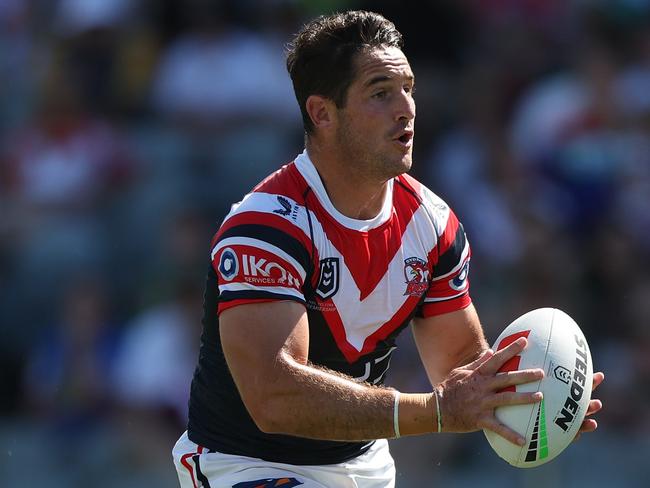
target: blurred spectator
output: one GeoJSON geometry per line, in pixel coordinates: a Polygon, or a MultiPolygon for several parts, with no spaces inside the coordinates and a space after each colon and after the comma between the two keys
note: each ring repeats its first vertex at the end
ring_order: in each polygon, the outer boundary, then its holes
{"type": "Polygon", "coordinates": [[[179,35],[163,53],[153,89],[153,106],[162,113],[172,117],[231,129],[243,121],[274,120],[276,124],[296,121],[296,104],[284,64],[282,43],[285,38],[267,32],[263,34],[237,22],[232,17],[232,7],[226,2],[208,2],[204,0],[192,0],[192,8],[184,9],[183,13],[188,16],[187,30],[179,35]]]}
{"type": "Polygon", "coordinates": [[[29,410],[35,415],[48,421],[63,437],[81,436],[100,426],[110,410],[112,402],[110,384],[106,381],[113,367],[119,339],[119,330],[110,319],[110,305],[103,285],[98,281],[86,278],[75,281],[67,287],[62,295],[61,308],[58,318],[35,343],[28,355],[25,377],[25,389],[29,410]]]}
{"type": "Polygon", "coordinates": [[[201,288],[198,281],[194,278],[189,281],[178,281],[172,285],[176,288],[170,299],[150,307],[133,318],[127,329],[117,357],[114,376],[114,398],[122,408],[127,409],[133,415],[138,411],[150,423],[159,422],[163,428],[169,429],[172,433],[170,439],[180,429],[184,428],[187,417],[187,404],[189,397],[189,387],[195,366],[198,350],[202,310],[201,303],[201,288]],[[151,419],[153,413],[158,420],[151,419]]]}
{"type": "Polygon", "coordinates": [[[473,75],[464,79],[459,88],[458,124],[442,135],[425,162],[425,177],[438,192],[445,197],[459,215],[472,239],[473,251],[483,256],[490,262],[497,265],[512,265],[521,257],[523,250],[521,231],[516,219],[519,209],[514,204],[518,197],[520,183],[514,156],[510,153],[499,121],[502,117],[497,82],[493,71],[483,66],[476,66],[473,75]]]}
{"type": "Polygon", "coordinates": [[[595,44],[580,53],[580,61],[577,69],[539,81],[524,97],[516,112],[513,127],[513,140],[516,153],[527,166],[529,186],[541,189],[533,205],[543,218],[556,220],[576,237],[584,232],[591,233],[601,216],[609,211],[613,201],[617,176],[620,170],[620,161],[616,152],[616,132],[619,119],[618,107],[614,104],[613,94],[616,65],[611,52],[595,44]]]}
{"type": "MultiPolygon", "coordinates": [[[[22,297],[10,304],[17,314],[23,313],[33,321],[41,322],[52,310],[51,295],[42,293],[36,282],[44,289],[56,287],[61,280],[82,270],[92,269],[102,273],[111,260],[110,230],[105,219],[114,199],[128,184],[134,168],[134,161],[119,130],[104,119],[89,114],[78,95],[76,80],[63,66],[53,65],[42,91],[38,109],[31,122],[7,135],[0,157],[0,187],[3,215],[0,231],[0,248],[4,248],[10,263],[8,273],[14,281],[12,288],[22,297]]],[[[33,327],[20,328],[22,334],[33,332],[33,327]]]]}
{"type": "Polygon", "coordinates": [[[198,352],[202,309],[201,304],[201,282],[193,277],[188,281],[179,280],[166,285],[174,288],[173,293],[167,300],[150,306],[134,317],[128,325],[122,344],[118,352],[113,373],[106,381],[112,387],[112,396],[115,406],[115,425],[120,437],[125,458],[144,469],[155,466],[165,466],[170,451],[166,448],[174,443],[178,433],[184,430],[186,425],[189,390],[198,352]]]}
{"type": "Polygon", "coordinates": [[[35,48],[35,40],[29,33],[29,2],[25,0],[7,0],[0,3],[0,72],[2,76],[0,94],[0,130],[10,127],[14,124],[22,122],[27,115],[31,107],[33,91],[35,83],[37,50],[35,48]]]}
{"type": "MultiPolygon", "coordinates": [[[[54,67],[41,95],[41,104],[32,124],[17,130],[7,138],[9,144],[4,162],[6,182],[5,192],[16,204],[25,209],[26,216],[37,219],[41,215],[93,214],[107,195],[127,179],[131,164],[124,143],[116,129],[107,121],[88,114],[79,97],[78,87],[69,73],[54,67]]],[[[22,224],[31,225],[29,218],[22,224]]]]}
{"type": "Polygon", "coordinates": [[[618,153],[621,159],[622,170],[619,178],[617,199],[613,214],[622,220],[623,226],[632,238],[641,244],[646,253],[650,250],[650,41],[650,25],[645,29],[641,30],[636,37],[637,45],[630,60],[618,76],[615,87],[615,100],[621,109],[622,125],[623,130],[618,139],[618,153]]]}
{"type": "Polygon", "coordinates": [[[206,218],[205,213],[194,207],[183,207],[179,205],[161,218],[160,227],[155,233],[159,238],[156,247],[145,241],[140,243],[141,255],[144,260],[137,276],[138,300],[137,307],[142,308],[176,297],[179,291],[179,283],[194,283],[198,288],[199,299],[202,292],[200,288],[205,277],[208,250],[207,246],[214,231],[214,223],[206,218]]]}
{"type": "Polygon", "coordinates": [[[134,305],[139,312],[133,316],[127,325],[113,377],[116,398],[123,407],[141,411],[156,411],[164,423],[177,429],[185,425],[189,386],[195,365],[201,327],[203,282],[209,257],[206,246],[212,231],[200,212],[189,208],[184,210],[179,209],[164,220],[158,243],[152,250],[150,242],[145,242],[144,262],[139,266],[134,288],[137,292],[134,305]]]}
{"type": "Polygon", "coordinates": [[[152,84],[150,105],[166,126],[173,128],[178,144],[174,147],[183,158],[179,165],[169,164],[176,174],[175,181],[185,182],[193,200],[222,218],[237,195],[247,192],[262,176],[283,164],[299,152],[302,142],[300,116],[285,66],[283,45],[287,37],[285,31],[294,14],[290,4],[221,2],[193,1],[177,10],[180,20],[179,32],[162,51],[152,84]]]}
{"type": "Polygon", "coordinates": [[[138,4],[140,0],[59,0],[53,24],[58,32],[65,36],[76,35],[80,33],[97,29],[114,27],[123,25],[129,20],[129,16],[133,13],[134,6],[138,4]]]}

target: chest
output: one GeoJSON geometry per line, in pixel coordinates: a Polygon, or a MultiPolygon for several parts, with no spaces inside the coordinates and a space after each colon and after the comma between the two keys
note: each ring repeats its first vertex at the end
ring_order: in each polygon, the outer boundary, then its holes
{"type": "Polygon", "coordinates": [[[431,231],[426,232],[412,219],[406,226],[396,220],[369,232],[357,232],[337,227],[330,228],[320,223],[314,228],[314,245],[318,263],[314,262],[314,291],[308,298],[307,308],[320,313],[344,355],[350,360],[372,351],[374,347],[410,320],[423,295],[427,291],[433,270],[432,250],[435,246],[435,237],[431,231]]]}

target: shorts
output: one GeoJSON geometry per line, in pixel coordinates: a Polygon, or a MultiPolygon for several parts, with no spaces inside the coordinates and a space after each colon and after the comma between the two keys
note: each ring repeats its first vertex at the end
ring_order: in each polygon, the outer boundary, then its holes
{"type": "Polygon", "coordinates": [[[179,439],[173,449],[172,453],[181,488],[248,488],[271,487],[291,488],[295,486],[302,488],[393,488],[395,484],[395,466],[386,439],[377,440],[367,452],[351,460],[339,464],[307,466],[270,462],[250,457],[226,454],[211,451],[190,441],[186,431],[179,439]]]}

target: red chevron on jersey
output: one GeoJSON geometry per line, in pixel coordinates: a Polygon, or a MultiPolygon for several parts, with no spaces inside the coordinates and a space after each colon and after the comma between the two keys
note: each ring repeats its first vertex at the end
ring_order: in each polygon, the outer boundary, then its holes
{"type": "Polygon", "coordinates": [[[359,297],[362,301],[370,294],[385,275],[387,265],[401,247],[401,238],[419,205],[410,195],[406,199],[402,192],[393,192],[392,199],[395,211],[391,218],[376,227],[366,230],[352,229],[342,224],[327,210],[323,206],[315,194],[310,194],[308,203],[319,221],[330,225],[327,234],[328,239],[341,255],[360,293],[359,297]]]}
{"type": "Polygon", "coordinates": [[[348,362],[353,362],[372,352],[377,345],[406,323],[418,309],[424,317],[467,306],[470,302],[466,277],[469,258],[469,247],[459,222],[443,201],[410,177],[402,176],[389,181],[382,209],[374,219],[359,221],[340,214],[332,204],[313,164],[304,152],[294,163],[284,167],[259,185],[236,206],[226,218],[217,236],[213,252],[213,265],[219,279],[220,311],[250,300],[289,299],[305,303],[310,314],[320,313],[338,348],[348,362]]]}
{"type": "Polygon", "coordinates": [[[318,305],[314,306],[312,302],[308,304],[308,308],[314,308],[318,310],[323,314],[339,348],[349,363],[353,363],[363,356],[374,351],[379,341],[384,340],[397,329],[402,326],[418,303],[419,299],[416,297],[410,296],[403,304],[393,317],[382,325],[382,326],[371,332],[366,337],[362,334],[351,337],[349,328],[345,326],[343,321],[336,308],[328,306],[320,300],[318,300],[318,305]],[[360,347],[354,345],[350,342],[358,337],[363,340],[360,347]]]}

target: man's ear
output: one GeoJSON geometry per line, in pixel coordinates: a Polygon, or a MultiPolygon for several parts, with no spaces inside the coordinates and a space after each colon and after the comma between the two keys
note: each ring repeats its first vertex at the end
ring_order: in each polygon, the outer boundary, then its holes
{"type": "Polygon", "coordinates": [[[335,104],[327,98],[319,95],[310,95],[306,101],[306,110],[313,124],[316,129],[323,129],[331,126],[335,119],[335,104]]]}

